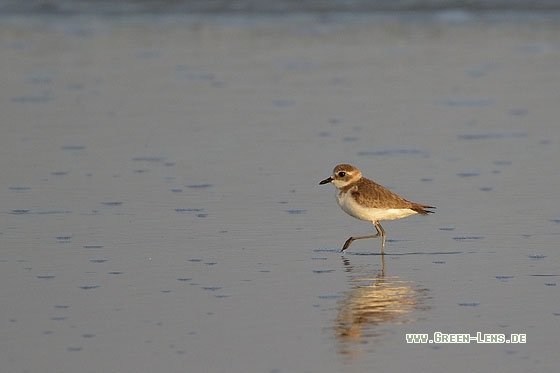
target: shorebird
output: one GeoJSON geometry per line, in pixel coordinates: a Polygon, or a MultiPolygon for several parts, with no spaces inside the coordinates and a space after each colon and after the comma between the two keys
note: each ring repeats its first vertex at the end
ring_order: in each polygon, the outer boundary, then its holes
{"type": "Polygon", "coordinates": [[[406,217],[417,214],[426,215],[434,212],[425,209],[435,209],[435,207],[411,202],[403,198],[371,180],[364,177],[359,169],[349,164],[340,164],[335,167],[332,175],[318,183],[321,185],[331,183],[337,188],[337,201],[342,210],[355,218],[367,221],[371,221],[377,230],[377,234],[364,236],[350,237],[344,244],[341,251],[346,250],[354,240],[362,239],[382,237],[382,246],[381,253],[384,253],[384,249],[386,240],[386,233],[379,221],[400,219],[406,217]]]}

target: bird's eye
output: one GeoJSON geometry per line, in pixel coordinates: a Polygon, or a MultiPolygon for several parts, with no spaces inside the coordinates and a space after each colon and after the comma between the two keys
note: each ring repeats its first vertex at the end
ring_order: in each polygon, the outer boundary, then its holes
{"type": "Polygon", "coordinates": [[[339,177],[344,177],[346,174],[346,172],[342,171],[341,170],[338,174],[339,177]]]}

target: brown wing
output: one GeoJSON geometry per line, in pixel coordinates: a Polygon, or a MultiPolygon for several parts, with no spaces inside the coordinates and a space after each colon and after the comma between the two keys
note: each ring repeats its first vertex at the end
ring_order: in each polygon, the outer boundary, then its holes
{"type": "Polygon", "coordinates": [[[425,208],[436,208],[431,206],[423,205],[411,202],[399,196],[388,189],[366,178],[361,178],[351,189],[352,194],[357,201],[365,206],[373,208],[393,208],[397,209],[408,208],[413,210],[421,214],[427,214],[432,212],[423,209],[425,208]]]}

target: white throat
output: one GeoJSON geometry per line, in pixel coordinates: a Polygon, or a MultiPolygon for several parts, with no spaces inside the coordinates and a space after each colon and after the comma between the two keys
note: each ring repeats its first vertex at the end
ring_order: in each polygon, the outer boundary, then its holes
{"type": "Polygon", "coordinates": [[[335,178],[332,182],[337,189],[340,189],[345,187],[351,183],[351,181],[336,179],[335,178]]]}

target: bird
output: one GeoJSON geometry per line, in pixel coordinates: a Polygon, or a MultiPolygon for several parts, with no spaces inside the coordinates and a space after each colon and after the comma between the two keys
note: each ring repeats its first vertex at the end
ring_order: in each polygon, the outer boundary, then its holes
{"type": "Polygon", "coordinates": [[[337,201],[342,210],[351,216],[358,219],[372,222],[378,234],[364,236],[350,237],[344,244],[341,251],[344,252],[355,240],[382,237],[382,244],[381,252],[383,255],[386,239],[386,233],[379,221],[399,219],[417,214],[427,215],[435,212],[427,209],[433,209],[437,207],[411,202],[405,199],[379,184],[363,176],[359,169],[349,164],[340,164],[335,167],[331,176],[319,182],[320,185],[331,183],[337,188],[337,201]]]}

